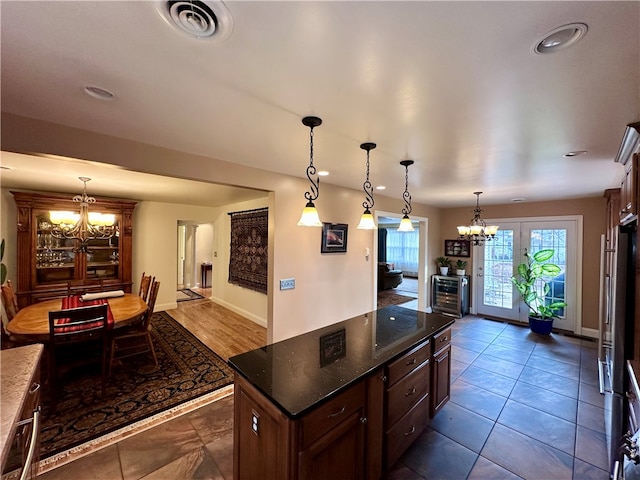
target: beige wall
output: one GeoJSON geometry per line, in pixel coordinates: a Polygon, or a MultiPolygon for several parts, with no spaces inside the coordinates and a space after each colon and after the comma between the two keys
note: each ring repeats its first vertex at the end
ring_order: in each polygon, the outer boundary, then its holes
{"type": "MultiPolygon", "coordinates": [[[[362,209],[363,192],[322,184],[317,204],[322,221],[349,224],[347,254],[320,254],[320,228],[296,227],[304,202],[303,193],[309,188],[307,180],[273,173],[209,158],[178,152],[3,113],[2,118],[2,149],[21,153],[40,152],[119,165],[137,171],[253,188],[269,191],[268,204],[270,208],[269,275],[269,294],[267,298],[268,341],[276,341],[357,315],[372,309],[375,299],[375,233],[355,229],[362,209]],[[281,278],[296,278],[296,289],[281,291],[277,287],[281,278]],[[369,259],[365,258],[365,248],[372,250],[369,259]]],[[[164,284],[175,284],[176,221],[185,217],[177,206],[155,205],[151,202],[141,202],[136,211],[134,270],[136,277],[143,271],[153,271],[164,284]],[[155,234],[161,229],[169,233],[160,239],[155,234]],[[166,261],[159,249],[171,257],[166,261]]],[[[429,218],[429,252],[435,251],[440,238],[438,209],[414,204],[414,215],[429,218]]],[[[404,204],[400,199],[376,196],[376,209],[398,213],[404,204]]],[[[234,298],[235,308],[258,312],[246,304],[244,292],[234,297],[227,291],[225,301],[234,298]]],[[[216,216],[196,209],[206,222],[216,216]]],[[[158,303],[168,305],[172,300],[162,295],[158,303]]],[[[201,220],[199,215],[189,219],[201,220]]]]}
{"type": "MultiPolygon", "coordinates": [[[[349,224],[347,254],[320,254],[320,229],[295,226],[305,202],[303,194],[309,187],[306,180],[199,156],[170,150],[3,113],[2,120],[2,149],[22,153],[41,152],[120,165],[131,170],[259,189],[269,192],[266,202],[270,209],[269,270],[269,289],[266,301],[266,315],[269,341],[276,341],[339,321],[372,309],[375,299],[376,235],[372,232],[355,229],[361,213],[362,192],[323,184],[317,204],[322,221],[349,224]],[[296,278],[296,289],[279,291],[279,281],[283,278],[296,278]],[[365,248],[372,250],[369,259],[365,258],[365,248]]],[[[213,222],[221,232],[217,241],[225,242],[224,218],[227,210],[194,209],[198,214],[185,219],[183,211],[164,209],[152,202],[141,202],[136,211],[136,230],[134,234],[134,278],[145,270],[160,272],[159,279],[166,284],[175,284],[176,223],[178,219],[213,222]],[[161,226],[169,233],[157,242],[153,236],[161,226]],[[153,249],[159,248],[172,257],[167,261],[153,249]]],[[[597,329],[599,235],[604,231],[605,203],[602,197],[578,200],[484,207],[483,218],[502,218],[561,215],[584,215],[583,326],[597,329]]],[[[449,209],[445,210],[413,203],[412,216],[428,219],[427,257],[424,289],[430,274],[435,272],[435,258],[443,253],[443,240],[456,237],[456,225],[468,223],[473,208],[449,209]]],[[[229,291],[214,292],[215,298],[261,318],[264,307],[260,301],[246,301],[246,290],[228,286],[229,291]]],[[[376,196],[376,210],[399,213],[403,205],[399,192],[396,198],[376,196]]],[[[15,215],[2,201],[2,231],[15,222],[15,215]]],[[[160,302],[172,303],[169,298],[162,296],[160,302]]],[[[216,283],[226,283],[226,279],[216,278],[216,283]]],[[[223,276],[225,271],[220,267],[216,270],[223,276]]]]}
{"type": "MultiPolygon", "coordinates": [[[[578,199],[532,203],[515,203],[506,205],[482,206],[482,218],[488,219],[538,217],[568,215],[583,215],[582,298],[582,324],[584,328],[598,329],[599,295],[599,283],[600,235],[605,232],[606,200],[602,197],[591,197],[578,199]]],[[[444,254],[444,240],[456,238],[457,234],[456,226],[468,224],[473,215],[473,208],[443,209],[442,226],[442,233],[439,249],[439,255],[444,254]]],[[[473,256],[467,268],[468,273],[472,271],[473,261],[473,256]]]]}

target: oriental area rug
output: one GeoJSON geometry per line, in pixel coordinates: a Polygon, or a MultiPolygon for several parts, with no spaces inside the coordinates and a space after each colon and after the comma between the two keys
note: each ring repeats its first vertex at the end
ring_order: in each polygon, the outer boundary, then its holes
{"type": "Polygon", "coordinates": [[[157,368],[149,354],[136,355],[114,363],[111,374],[107,380],[105,396],[101,396],[101,377],[98,365],[68,371],[59,381],[61,387],[55,412],[51,410],[46,390],[42,401],[41,458],[45,459],[121,429],[129,425],[143,423],[145,418],[159,416],[202,397],[214,396],[217,390],[233,383],[233,373],[224,361],[169,315],[165,312],[156,312],[152,318],[152,338],[158,361],[157,368]]]}
{"type": "Polygon", "coordinates": [[[378,308],[382,308],[391,305],[399,305],[416,299],[416,297],[412,297],[398,294],[390,290],[384,290],[378,292],[377,305],[378,308]]]}

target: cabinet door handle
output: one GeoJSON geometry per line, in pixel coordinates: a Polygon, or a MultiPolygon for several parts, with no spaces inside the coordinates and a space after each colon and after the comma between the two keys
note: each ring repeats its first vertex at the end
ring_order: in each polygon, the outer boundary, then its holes
{"type": "Polygon", "coordinates": [[[31,436],[30,443],[27,455],[20,478],[20,480],[25,480],[28,478],[31,471],[31,463],[33,462],[36,448],[38,444],[39,431],[40,427],[40,407],[33,411],[32,427],[32,431],[31,436]]]}
{"type": "Polygon", "coordinates": [[[441,342],[446,342],[448,339],[447,335],[446,337],[445,335],[441,340],[441,342]]]}
{"type": "Polygon", "coordinates": [[[386,375],[382,375],[381,377],[381,381],[384,383],[388,382],[387,381],[387,377],[386,375]]]}
{"type": "Polygon", "coordinates": [[[366,417],[362,417],[361,419],[360,417],[360,421],[362,424],[366,424],[367,422],[368,421],[366,417]]]}
{"type": "Polygon", "coordinates": [[[38,391],[41,387],[40,383],[34,382],[31,386],[29,390],[29,394],[32,394],[38,391]]]}
{"type": "Polygon", "coordinates": [[[405,394],[405,396],[409,396],[413,395],[416,391],[416,389],[417,388],[413,387],[405,394]]]}
{"type": "Polygon", "coordinates": [[[413,358],[409,361],[406,364],[406,366],[412,365],[416,363],[416,359],[415,357],[413,358]]]}
{"type": "Polygon", "coordinates": [[[415,426],[412,426],[410,430],[403,435],[407,436],[411,435],[416,431],[415,426]]]}
{"type": "Polygon", "coordinates": [[[342,406],[342,407],[338,412],[331,414],[328,415],[328,418],[332,418],[340,415],[345,412],[346,408],[346,406],[342,406]]]}

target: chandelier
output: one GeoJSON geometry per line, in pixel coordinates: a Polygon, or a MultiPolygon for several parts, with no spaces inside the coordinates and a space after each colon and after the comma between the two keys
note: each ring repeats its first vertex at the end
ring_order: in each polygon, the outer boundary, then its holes
{"type": "Polygon", "coordinates": [[[366,150],[367,154],[366,161],[366,179],[363,185],[363,189],[365,194],[365,200],[362,204],[364,211],[357,229],[363,229],[370,230],[377,229],[376,225],[370,210],[374,206],[373,189],[372,185],[369,179],[369,169],[370,165],[369,154],[371,150],[376,148],[376,144],[368,142],[360,145],[361,149],[366,150]]]}
{"type": "Polygon", "coordinates": [[[490,241],[495,237],[499,227],[494,225],[487,226],[485,222],[481,217],[481,213],[482,211],[479,206],[479,197],[483,192],[477,191],[479,192],[473,192],[477,197],[473,217],[470,222],[469,226],[458,226],[459,240],[471,240],[473,245],[483,245],[485,240],[490,241]]]}
{"type": "Polygon", "coordinates": [[[409,217],[412,210],[411,203],[411,196],[408,190],[408,167],[415,162],[412,160],[403,160],[399,163],[405,167],[405,190],[403,193],[403,199],[405,203],[405,207],[402,209],[403,217],[399,226],[398,231],[403,232],[414,231],[414,228],[409,217]]]}
{"type": "Polygon", "coordinates": [[[77,240],[78,244],[73,248],[73,252],[88,252],[89,241],[100,239],[109,239],[118,233],[118,228],[115,224],[115,215],[96,212],[89,212],[89,205],[94,204],[96,199],[87,195],[86,190],[86,183],[92,179],[85,177],[78,177],[84,184],[82,195],[75,195],[72,200],[80,205],[79,213],[68,211],[50,211],[50,220],[53,225],[50,233],[54,238],[62,239],[77,240]]]}
{"type": "Polygon", "coordinates": [[[306,170],[306,174],[310,184],[310,191],[306,191],[304,195],[307,201],[300,219],[297,224],[299,226],[322,226],[317,210],[313,201],[317,199],[319,195],[319,177],[313,177],[316,173],[316,168],[313,164],[313,128],[322,125],[322,120],[317,117],[310,116],[302,118],[302,124],[310,128],[310,163],[306,170]]]}

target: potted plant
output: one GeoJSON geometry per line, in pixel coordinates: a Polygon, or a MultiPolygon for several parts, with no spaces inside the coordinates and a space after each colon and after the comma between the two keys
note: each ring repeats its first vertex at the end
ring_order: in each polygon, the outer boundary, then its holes
{"type": "Polygon", "coordinates": [[[451,264],[451,260],[447,257],[441,256],[436,258],[437,265],[439,266],[441,275],[448,275],[448,271],[451,264]]]}
{"type": "Polygon", "coordinates": [[[464,276],[465,274],[465,269],[468,263],[469,262],[459,259],[458,259],[455,264],[456,271],[456,275],[460,276],[464,276]]]}
{"type": "Polygon", "coordinates": [[[529,254],[525,249],[525,261],[518,266],[518,274],[510,279],[518,291],[523,301],[529,308],[529,324],[532,331],[542,335],[550,335],[553,325],[553,321],[557,316],[557,311],[568,305],[563,301],[553,301],[548,298],[550,291],[548,282],[560,274],[561,270],[559,266],[547,261],[554,256],[554,249],[543,249],[533,254],[529,254]]]}

